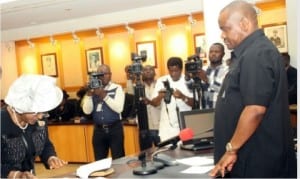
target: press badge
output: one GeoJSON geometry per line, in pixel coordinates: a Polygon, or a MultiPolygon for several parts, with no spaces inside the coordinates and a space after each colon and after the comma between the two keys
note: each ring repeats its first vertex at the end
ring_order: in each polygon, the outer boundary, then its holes
{"type": "Polygon", "coordinates": [[[224,90],[222,94],[222,98],[226,98],[225,97],[226,90],[224,90]]]}
{"type": "Polygon", "coordinates": [[[99,103],[96,110],[98,112],[102,110],[102,103],[99,103]]]}

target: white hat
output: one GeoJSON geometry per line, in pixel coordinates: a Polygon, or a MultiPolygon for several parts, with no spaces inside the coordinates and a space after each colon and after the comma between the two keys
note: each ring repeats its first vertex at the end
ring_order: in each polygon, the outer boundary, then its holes
{"type": "Polygon", "coordinates": [[[27,113],[34,112],[36,113],[49,111],[53,109],[61,103],[63,96],[62,90],[56,86],[56,79],[52,77],[43,75],[30,74],[26,74],[21,76],[16,80],[13,83],[10,87],[7,95],[5,99],[5,102],[12,107],[19,113],[27,113]]]}

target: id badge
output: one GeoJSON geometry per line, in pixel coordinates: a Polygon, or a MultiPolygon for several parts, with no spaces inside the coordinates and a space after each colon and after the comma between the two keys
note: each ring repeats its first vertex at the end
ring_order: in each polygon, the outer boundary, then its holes
{"type": "Polygon", "coordinates": [[[102,110],[102,104],[100,102],[97,107],[96,111],[99,112],[102,110]]]}

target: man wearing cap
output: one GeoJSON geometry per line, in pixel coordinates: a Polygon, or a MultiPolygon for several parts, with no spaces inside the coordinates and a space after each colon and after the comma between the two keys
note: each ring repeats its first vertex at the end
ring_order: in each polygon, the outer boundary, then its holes
{"type": "Polygon", "coordinates": [[[111,82],[111,71],[109,66],[103,64],[98,67],[97,72],[102,74],[99,78],[102,84],[102,86],[98,88],[92,89],[84,96],[82,103],[82,109],[85,114],[92,114],[93,119],[95,123],[93,137],[92,141],[94,150],[95,160],[99,160],[107,157],[109,149],[111,149],[112,158],[114,159],[122,157],[125,155],[124,148],[124,142],[123,125],[121,121],[121,113],[123,109],[125,99],[125,95],[121,86],[115,83],[111,82]]]}
{"type": "Polygon", "coordinates": [[[19,77],[10,87],[5,100],[8,106],[1,109],[1,178],[31,178],[35,177],[34,166],[35,157],[38,155],[46,167],[52,169],[59,168],[68,163],[56,157],[56,153],[53,145],[49,139],[47,127],[44,119],[46,112],[56,107],[61,102],[63,95],[61,89],[57,87],[55,78],[47,76],[28,74],[19,77]]]}

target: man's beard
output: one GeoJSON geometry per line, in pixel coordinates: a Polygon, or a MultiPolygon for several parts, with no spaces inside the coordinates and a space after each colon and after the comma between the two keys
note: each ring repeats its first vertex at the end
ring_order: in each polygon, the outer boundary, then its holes
{"type": "Polygon", "coordinates": [[[221,64],[222,60],[223,59],[219,59],[209,62],[213,65],[221,64]]]}

